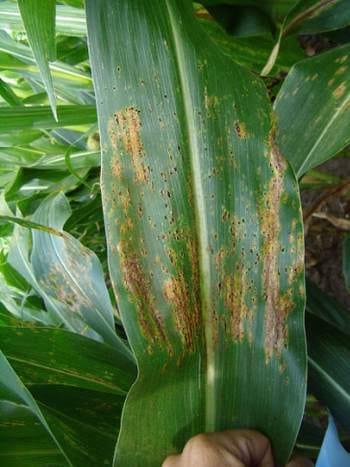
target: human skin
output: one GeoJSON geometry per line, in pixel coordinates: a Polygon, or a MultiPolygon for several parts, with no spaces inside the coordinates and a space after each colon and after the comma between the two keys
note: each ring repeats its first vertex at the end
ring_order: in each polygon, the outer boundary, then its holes
{"type": "MultiPolygon", "coordinates": [[[[275,467],[271,446],[269,441],[265,436],[258,432],[249,430],[229,430],[218,433],[209,433],[196,435],[188,441],[180,455],[174,455],[170,456],[163,462],[162,467],[275,467]]],[[[295,458],[288,463],[286,467],[312,467],[313,463],[307,459],[301,458],[295,458]]]]}

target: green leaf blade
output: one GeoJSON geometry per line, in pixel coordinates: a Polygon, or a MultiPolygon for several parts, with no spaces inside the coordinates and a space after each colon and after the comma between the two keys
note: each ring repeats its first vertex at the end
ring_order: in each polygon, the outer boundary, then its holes
{"type": "Polygon", "coordinates": [[[28,40],[41,73],[42,79],[45,85],[54,118],[57,121],[56,103],[55,92],[48,62],[55,60],[56,55],[55,36],[55,24],[56,0],[18,0],[18,5],[25,28],[28,36],[28,40]]]}
{"type": "Polygon", "coordinates": [[[348,127],[350,119],[350,88],[349,84],[350,74],[350,45],[345,45],[299,63],[294,66],[281,87],[274,106],[277,118],[277,141],[282,153],[289,160],[298,178],[307,171],[320,164],[333,156],[347,145],[350,141],[348,127]]]}
{"type": "Polygon", "coordinates": [[[7,132],[22,129],[44,129],[59,128],[67,126],[77,126],[96,123],[96,108],[92,105],[64,105],[57,108],[58,122],[53,117],[49,106],[37,106],[2,108],[0,110],[0,131],[7,132]]]}
{"type": "Polygon", "coordinates": [[[199,432],[240,427],[260,429],[272,439],[279,464],[285,463],[292,448],[301,419],[305,397],[305,373],[306,361],[303,322],[303,240],[297,184],[290,169],[281,157],[275,144],[266,92],[259,80],[227,59],[202,32],[186,2],[153,2],[151,8],[133,0],[87,2],[87,20],[93,76],[97,99],[102,152],[102,189],[111,275],[123,323],[138,362],[139,376],[127,397],[114,465],[147,466],[160,465],[168,453],[179,452],[189,437],[199,432]],[[126,51],[116,47],[116,43],[130,44],[126,51]],[[124,27],[133,23],[133,30],[124,27]]]}

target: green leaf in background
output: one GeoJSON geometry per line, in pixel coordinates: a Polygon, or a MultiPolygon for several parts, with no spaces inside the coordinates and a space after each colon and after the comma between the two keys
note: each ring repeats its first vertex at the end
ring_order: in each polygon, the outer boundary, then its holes
{"type": "Polygon", "coordinates": [[[68,457],[74,467],[99,466],[112,466],[114,449],[119,431],[120,418],[124,397],[80,389],[66,388],[60,386],[44,387],[40,386],[32,389],[33,394],[48,423],[54,427],[57,438],[68,457]]]}
{"type": "Polygon", "coordinates": [[[292,33],[316,33],[343,28],[350,24],[350,12],[348,0],[300,0],[293,9],[287,12],[279,28],[278,40],[272,50],[268,60],[261,73],[263,76],[267,76],[271,71],[275,63],[280,52],[281,44],[282,39],[292,33]]]}
{"type": "Polygon", "coordinates": [[[161,464],[167,454],[180,451],[189,437],[200,432],[242,427],[262,430],[272,441],[278,465],[284,465],[293,447],[300,424],[305,400],[306,354],[303,327],[304,290],[303,285],[303,241],[297,183],[275,144],[266,89],[259,79],[227,58],[205,33],[194,17],[191,7],[186,0],[143,2],[136,0],[88,0],[86,4],[90,54],[98,110],[102,152],[102,190],[111,275],[124,327],[138,362],[139,376],[127,397],[114,465],[154,467],[161,464]]]}
{"type": "MultiPolygon", "coordinates": [[[[106,345],[63,330],[30,325],[12,319],[7,325],[0,325],[0,340],[2,350],[20,378],[30,389],[46,421],[52,429],[61,449],[69,459],[70,463],[75,466],[96,465],[111,465],[120,419],[121,411],[125,396],[135,378],[136,366],[124,354],[106,345]]],[[[43,442],[32,436],[28,441],[25,427],[28,423],[26,415],[21,412],[18,416],[22,427],[22,437],[16,440],[16,451],[24,449],[23,456],[30,458],[30,451],[26,449],[28,444],[40,459],[40,447],[43,442]]],[[[8,418],[11,414],[2,406],[1,418],[8,418]]],[[[12,432],[4,430],[4,438],[11,442],[12,432]]],[[[5,451],[6,459],[16,459],[16,452],[11,454],[5,451]]],[[[49,457],[57,454],[50,446],[49,457]]]]}
{"type": "MultiPolygon", "coordinates": [[[[65,5],[56,5],[56,30],[57,34],[72,36],[86,36],[86,23],[84,10],[65,5]]],[[[6,29],[10,28],[16,31],[24,31],[24,26],[17,4],[9,1],[2,1],[0,4],[0,24],[1,28],[6,29]]],[[[26,0],[22,0],[25,4],[26,0]]]]}
{"type": "Polygon", "coordinates": [[[300,0],[298,4],[291,11],[288,15],[283,34],[286,35],[292,33],[304,33],[312,34],[339,29],[346,27],[350,24],[350,10],[348,0],[300,0]]]}
{"type": "Polygon", "coordinates": [[[50,436],[35,415],[25,406],[14,404],[5,400],[0,400],[0,463],[5,467],[34,467],[45,467],[53,465],[56,467],[65,467],[69,465],[59,449],[55,444],[50,436]]]}
{"type": "Polygon", "coordinates": [[[57,108],[58,122],[53,117],[49,106],[13,107],[4,107],[0,108],[0,131],[4,132],[8,132],[12,130],[27,129],[44,129],[57,128],[71,126],[79,126],[96,123],[96,111],[95,106],[71,105],[65,105],[57,108]]]}
{"type": "MultiPolygon", "coordinates": [[[[79,352],[84,353],[88,348],[85,344],[73,354],[60,355],[63,341],[56,347],[50,339],[46,350],[51,354],[52,364],[55,356],[62,361],[67,360],[64,368],[59,366],[54,370],[62,375],[57,380],[49,368],[45,368],[42,358],[31,360],[26,355],[21,363],[10,353],[14,350],[9,350],[11,360],[25,376],[33,366],[37,365],[36,375],[42,374],[31,386],[32,396],[19,379],[1,353],[0,394],[0,433],[3,435],[1,441],[16,442],[16,449],[1,451],[0,456],[7,466],[18,464],[20,452],[24,459],[24,466],[34,456],[38,459],[33,465],[41,465],[41,458],[58,458],[54,443],[58,446],[59,450],[65,457],[67,461],[60,461],[59,465],[70,465],[80,467],[88,465],[112,465],[113,449],[115,445],[124,395],[119,394],[119,387],[116,394],[108,393],[112,388],[110,378],[114,370],[111,364],[106,372],[106,358],[112,349],[105,347],[105,361],[99,361],[101,354],[88,352],[84,356],[87,360],[92,357],[94,375],[86,372],[85,379],[79,367],[68,367],[72,356],[79,352]],[[18,420],[20,433],[13,433],[10,427],[14,419],[18,420]],[[74,381],[73,386],[56,385],[57,381],[65,382],[74,381]],[[54,442],[50,444],[43,430],[38,425],[38,421],[54,442]],[[95,387],[97,391],[88,390],[83,388],[88,386],[95,387]],[[37,423],[29,416],[30,412],[36,417],[37,423]],[[41,433],[42,440],[38,439],[38,432],[41,433]],[[6,369],[2,360],[7,364],[6,369]]],[[[32,332],[38,336],[42,335],[41,350],[45,347],[45,332],[42,336],[43,327],[32,332]]],[[[96,343],[85,338],[86,343],[96,349],[96,343]]],[[[77,339],[77,343],[82,341],[82,337],[70,335],[77,339]]],[[[114,363],[114,367],[119,365],[119,357],[114,363]]],[[[0,327],[2,333],[10,329],[0,327]]]]}
{"type": "MultiPolygon", "coordinates": [[[[349,368],[350,354],[349,335],[340,331],[323,320],[318,318],[313,314],[307,313],[307,319],[306,323],[308,343],[308,353],[309,371],[310,389],[318,399],[324,402],[334,416],[342,425],[345,429],[350,430],[350,379],[349,368]]],[[[343,312],[348,314],[345,309],[343,312]]]]}
{"type": "Polygon", "coordinates": [[[332,326],[345,333],[350,335],[350,324],[349,315],[339,303],[335,299],[324,292],[309,280],[306,281],[307,299],[306,308],[308,312],[315,315],[332,326]]]}
{"type": "MultiPolygon", "coordinates": [[[[60,236],[51,234],[37,230],[32,230],[32,250],[29,257],[29,245],[26,237],[28,232],[22,226],[15,229],[16,234],[9,255],[9,262],[36,290],[43,298],[49,311],[69,329],[76,332],[86,334],[96,339],[102,339],[119,350],[131,359],[131,353],[115,332],[113,310],[105,283],[101,266],[95,254],[86,248],[71,236],[65,233],[60,236]]],[[[64,224],[71,214],[70,206],[63,194],[58,194],[42,202],[32,218],[34,222],[51,227],[57,230],[62,230],[64,224]]]]}
{"type": "MultiPolygon", "coordinates": [[[[36,402],[28,390],[23,384],[14,371],[1,351],[0,352],[0,401],[4,401],[20,408],[24,407],[31,411],[36,417],[45,429],[59,449],[60,445],[48,424],[44,416],[36,402]]],[[[5,415],[6,417],[6,411],[1,411],[0,413],[1,418],[5,415]]],[[[65,456],[64,452],[61,453],[65,456]]]]}
{"type": "Polygon", "coordinates": [[[135,365],[124,353],[106,345],[64,330],[31,325],[17,322],[16,326],[0,326],[0,335],[1,349],[12,366],[21,379],[29,388],[34,385],[57,385],[91,390],[106,393],[125,395],[129,389],[135,377],[135,365]]]}
{"type": "Polygon", "coordinates": [[[278,94],[274,105],[277,121],[277,143],[282,153],[289,161],[298,177],[302,176],[308,170],[320,164],[333,156],[349,144],[350,140],[349,126],[350,122],[350,46],[346,45],[334,49],[296,64],[289,73],[278,94]]]}
{"type": "MultiPolygon", "coordinates": [[[[38,84],[42,87],[40,72],[37,67],[35,59],[31,50],[28,46],[15,40],[4,31],[0,30],[0,61],[0,68],[6,70],[13,70],[19,72],[25,72],[37,78],[38,84]]],[[[52,75],[54,79],[55,87],[59,83],[71,86],[74,84],[80,89],[85,87],[91,89],[91,78],[89,74],[76,67],[71,66],[65,63],[58,61],[49,64],[52,75]]]]}
{"type": "MultiPolygon", "coordinates": [[[[201,16],[198,20],[206,31],[228,57],[238,63],[258,73],[259,73],[266,63],[274,45],[274,41],[272,37],[267,35],[261,36],[235,37],[225,31],[217,22],[201,16]]],[[[280,52],[274,65],[271,70],[271,74],[275,75],[282,72],[286,73],[295,62],[302,60],[305,56],[302,50],[294,37],[288,37],[282,41],[280,52]]]]}
{"type": "Polygon", "coordinates": [[[346,287],[350,293],[350,234],[347,234],[344,236],[343,243],[342,263],[343,267],[343,274],[345,282],[346,287]]]}
{"type": "MultiPolygon", "coordinates": [[[[7,148],[0,148],[0,163],[2,168],[14,169],[23,168],[33,168],[46,170],[63,171],[68,169],[65,161],[65,153],[59,152],[55,154],[48,154],[43,147],[43,149],[37,149],[30,146],[15,146],[7,148]]],[[[72,167],[76,170],[97,167],[100,165],[100,153],[95,151],[78,151],[73,153],[69,156],[72,167]]]]}
{"type": "Polygon", "coordinates": [[[21,105],[21,102],[12,89],[6,82],[1,79],[0,80],[0,94],[1,96],[9,105],[14,106],[21,105]]]}
{"type": "Polygon", "coordinates": [[[18,7],[25,27],[29,42],[41,74],[47,92],[54,118],[57,120],[55,92],[48,62],[55,60],[56,56],[55,31],[55,20],[56,0],[18,0],[18,7]]]}

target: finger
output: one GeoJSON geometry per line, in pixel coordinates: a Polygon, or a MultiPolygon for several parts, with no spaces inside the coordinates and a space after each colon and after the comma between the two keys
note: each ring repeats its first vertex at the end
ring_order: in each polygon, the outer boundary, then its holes
{"type": "Polygon", "coordinates": [[[230,430],[218,434],[224,436],[222,440],[225,444],[226,449],[230,451],[243,465],[255,465],[259,467],[275,467],[271,446],[269,440],[259,432],[250,430],[230,430]]]}
{"type": "Polygon", "coordinates": [[[180,456],[176,455],[171,455],[166,458],[162,465],[162,467],[178,467],[179,465],[180,456]]]}
{"type": "Polygon", "coordinates": [[[192,438],[185,448],[185,454],[192,446],[192,451],[199,451],[198,447],[202,446],[202,452],[204,447],[209,448],[212,446],[212,451],[220,451],[225,459],[232,459],[236,461],[237,465],[255,465],[258,467],[274,467],[274,462],[271,448],[269,440],[263,435],[255,431],[247,430],[229,430],[218,433],[203,433],[192,438]]]}
{"type": "Polygon", "coordinates": [[[296,457],[289,462],[286,467],[314,467],[314,466],[313,462],[303,457],[296,457]]]}

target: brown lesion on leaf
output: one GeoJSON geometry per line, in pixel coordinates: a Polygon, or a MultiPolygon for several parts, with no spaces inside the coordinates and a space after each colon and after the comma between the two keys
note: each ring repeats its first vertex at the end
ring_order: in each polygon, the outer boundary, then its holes
{"type": "Polygon", "coordinates": [[[274,354],[279,357],[287,344],[287,328],[286,321],[289,313],[293,307],[293,303],[290,297],[285,297],[280,295],[279,261],[280,247],[279,236],[281,227],[280,222],[280,213],[281,201],[284,190],[284,175],[287,169],[287,165],[274,141],[273,132],[270,139],[270,165],[273,173],[259,210],[259,214],[261,226],[261,233],[263,240],[262,248],[263,260],[263,277],[265,301],[264,330],[264,346],[267,363],[274,354]]]}
{"type": "Polygon", "coordinates": [[[122,169],[120,159],[117,157],[113,157],[111,161],[111,169],[112,173],[115,178],[120,179],[122,174],[122,169]]]}
{"type": "Polygon", "coordinates": [[[223,270],[222,269],[224,260],[227,255],[227,249],[223,247],[222,247],[215,253],[214,258],[214,259],[217,271],[223,270]]]}
{"type": "Polygon", "coordinates": [[[145,272],[140,260],[140,255],[133,251],[128,241],[121,241],[117,246],[117,251],[119,255],[123,284],[129,294],[129,300],[135,304],[141,332],[149,344],[148,349],[151,353],[153,345],[160,345],[165,347],[168,351],[169,355],[173,355],[173,350],[166,333],[163,318],[156,306],[154,297],[151,291],[151,281],[147,273],[145,272]]]}
{"type": "Polygon", "coordinates": [[[332,92],[333,96],[337,99],[341,98],[344,94],[346,90],[346,84],[347,83],[343,82],[332,92]]]}
{"type": "Polygon", "coordinates": [[[122,153],[124,152],[130,156],[136,182],[145,182],[149,181],[150,171],[149,167],[144,163],[144,150],[141,138],[141,125],[140,111],[134,107],[127,107],[115,113],[109,123],[108,132],[112,148],[115,152],[111,162],[112,173],[119,178],[121,174],[122,166],[122,153]]]}
{"type": "Polygon", "coordinates": [[[248,135],[248,133],[246,129],[245,123],[237,121],[236,121],[234,126],[235,128],[235,130],[239,138],[244,139],[246,139],[248,135]]]}
{"type": "Polygon", "coordinates": [[[274,353],[278,356],[280,356],[286,344],[288,337],[288,332],[286,322],[289,314],[294,307],[294,303],[292,295],[292,289],[288,289],[284,294],[278,294],[275,299],[276,312],[273,319],[265,320],[265,340],[264,344],[266,353],[266,360],[269,361],[274,353]]]}
{"type": "Polygon", "coordinates": [[[252,315],[246,303],[247,291],[247,278],[246,271],[241,263],[239,263],[236,268],[233,274],[230,274],[224,277],[223,284],[223,295],[225,306],[230,312],[230,330],[233,338],[238,341],[242,341],[245,334],[245,321],[252,315]]]}
{"type": "Polygon", "coordinates": [[[199,310],[197,304],[192,300],[197,298],[192,295],[189,285],[186,281],[182,272],[175,276],[171,277],[164,281],[163,286],[163,294],[166,301],[172,305],[174,318],[177,329],[187,349],[193,351],[195,346],[194,337],[199,324],[199,310]]]}

